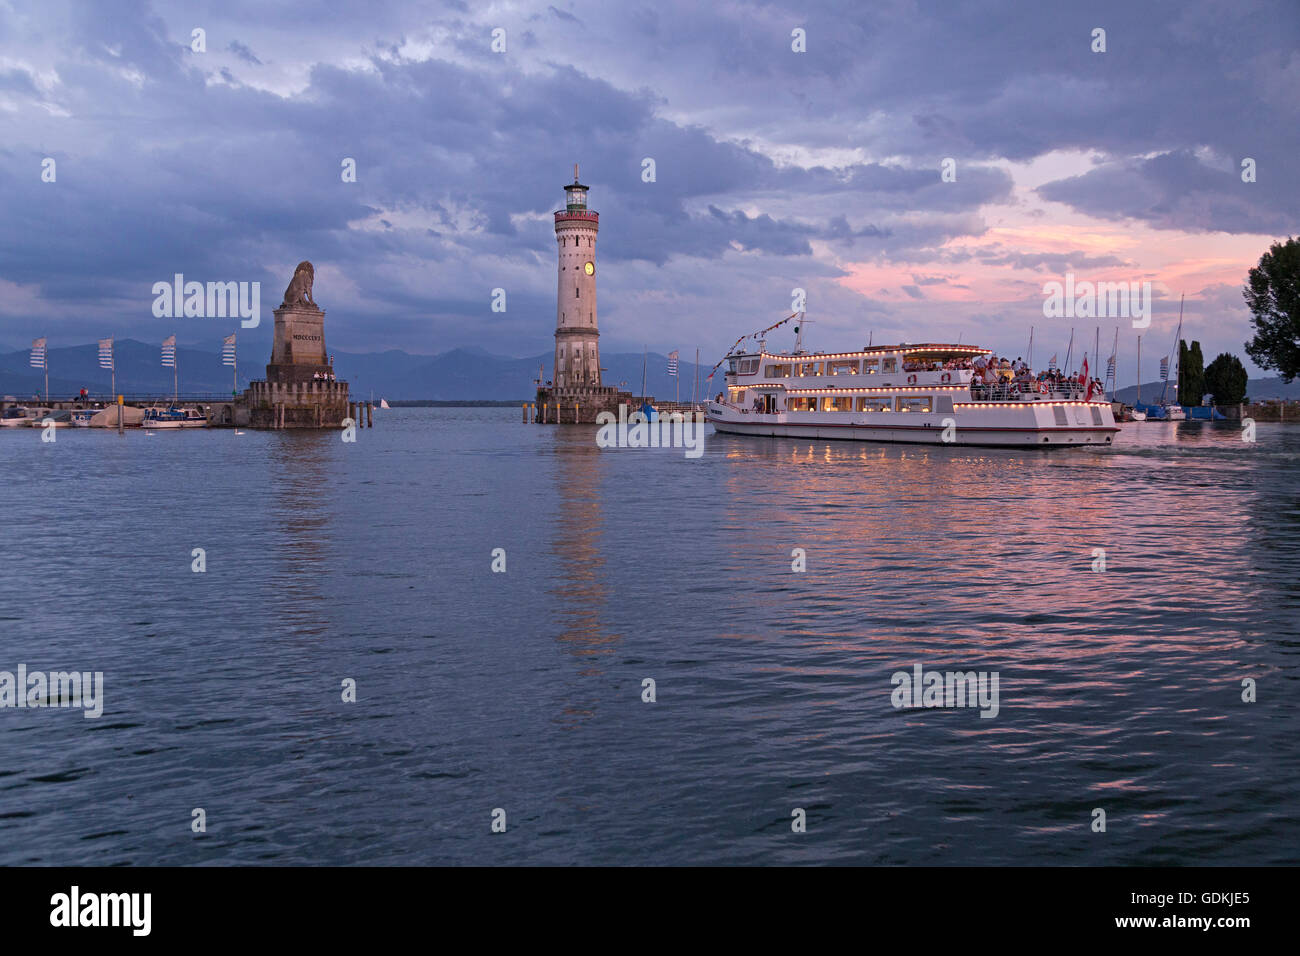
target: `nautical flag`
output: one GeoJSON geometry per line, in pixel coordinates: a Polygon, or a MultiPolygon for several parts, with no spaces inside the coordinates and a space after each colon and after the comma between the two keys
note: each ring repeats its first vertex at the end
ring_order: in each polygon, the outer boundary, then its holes
{"type": "Polygon", "coordinates": [[[1056,370],[1057,366],[1057,354],[1054,353],[1049,360],[1048,367],[1051,370],[1056,370]]]}
{"type": "Polygon", "coordinates": [[[176,336],[172,335],[162,342],[162,367],[176,367],[176,336]]]}
{"type": "Polygon", "coordinates": [[[31,367],[47,368],[46,345],[46,337],[33,340],[31,349],[30,364],[31,367]]]}
{"type": "Polygon", "coordinates": [[[223,340],[222,359],[223,365],[230,366],[234,366],[236,358],[236,334],[232,334],[223,340]]]}
{"type": "Polygon", "coordinates": [[[679,351],[675,350],[668,355],[668,374],[671,376],[677,376],[678,372],[678,363],[679,351]]]}
{"type": "Polygon", "coordinates": [[[1107,378],[1113,378],[1115,374],[1116,356],[1113,352],[1108,360],[1107,367],[1107,378]]]}
{"type": "Polygon", "coordinates": [[[99,367],[103,369],[114,370],[114,362],[113,339],[109,338],[98,341],[98,349],[99,367]]]}
{"type": "Polygon", "coordinates": [[[1160,362],[1160,375],[1162,381],[1167,381],[1169,373],[1169,368],[1168,357],[1163,357],[1160,362]]]}

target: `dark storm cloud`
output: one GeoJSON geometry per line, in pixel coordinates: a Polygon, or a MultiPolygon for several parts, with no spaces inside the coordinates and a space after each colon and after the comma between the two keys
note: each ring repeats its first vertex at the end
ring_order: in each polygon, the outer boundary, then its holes
{"type": "MultiPolygon", "coordinates": [[[[1261,183],[1241,181],[1242,170],[1230,159],[1210,166],[1185,149],[1145,159],[1106,163],[1082,175],[1045,184],[1037,190],[1044,198],[1062,202],[1098,218],[1115,220],[1138,219],[1160,228],[1186,230],[1261,233],[1283,233],[1294,228],[1296,217],[1291,203],[1281,207],[1260,205],[1261,183]]],[[[1279,168],[1294,169],[1294,163],[1286,160],[1281,164],[1265,162],[1265,177],[1275,178],[1279,168]]],[[[1263,189],[1272,196],[1278,189],[1263,189]]]]}

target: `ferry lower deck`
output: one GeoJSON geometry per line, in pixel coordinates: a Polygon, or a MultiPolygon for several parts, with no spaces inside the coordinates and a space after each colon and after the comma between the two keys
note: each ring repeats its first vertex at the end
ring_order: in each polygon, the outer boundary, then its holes
{"type": "Polygon", "coordinates": [[[935,444],[1031,447],[1110,446],[1118,430],[1109,401],[1086,384],[1073,380],[1037,381],[1023,373],[1015,381],[996,377],[997,384],[983,384],[978,359],[989,354],[987,349],[949,345],[904,345],[841,353],[743,353],[728,357],[727,390],[708,403],[708,420],[718,432],[761,436],[935,444]]]}

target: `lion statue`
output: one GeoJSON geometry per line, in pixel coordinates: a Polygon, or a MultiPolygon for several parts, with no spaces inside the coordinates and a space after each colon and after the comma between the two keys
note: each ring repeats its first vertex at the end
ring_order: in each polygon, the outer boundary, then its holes
{"type": "Polygon", "coordinates": [[[312,297],[312,289],[314,278],[314,268],[310,262],[304,260],[297,265],[293,277],[287,288],[280,308],[289,308],[305,306],[315,309],[319,309],[312,297]]]}

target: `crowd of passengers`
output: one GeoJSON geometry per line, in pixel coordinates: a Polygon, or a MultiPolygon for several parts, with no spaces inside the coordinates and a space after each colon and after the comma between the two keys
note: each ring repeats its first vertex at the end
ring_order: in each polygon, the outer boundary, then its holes
{"type": "MultiPolygon", "coordinates": [[[[987,386],[1002,386],[1008,391],[1017,392],[1043,391],[1045,386],[1046,390],[1061,391],[1087,384],[1081,376],[1073,376],[1054,368],[1043,371],[1035,375],[1024,360],[1019,357],[1013,361],[1006,357],[999,358],[995,355],[976,358],[971,365],[974,371],[971,384],[987,386]]],[[[1093,378],[1091,383],[1093,392],[1101,392],[1103,385],[1100,380],[1093,378]]]]}

